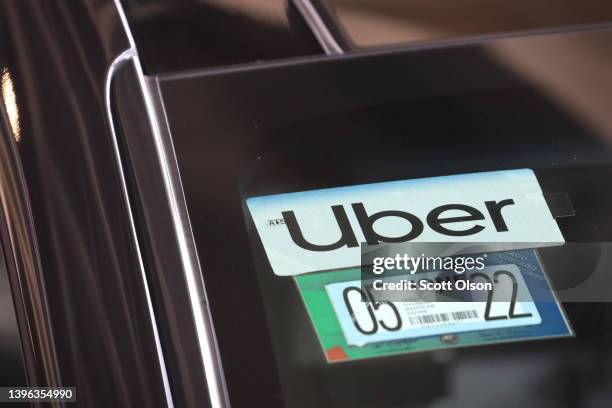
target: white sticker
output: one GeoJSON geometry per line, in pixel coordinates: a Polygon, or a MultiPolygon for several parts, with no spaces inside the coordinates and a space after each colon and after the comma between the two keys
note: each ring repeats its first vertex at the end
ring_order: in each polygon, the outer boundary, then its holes
{"type": "Polygon", "coordinates": [[[361,262],[360,243],[375,244],[389,242],[397,243],[413,241],[428,242],[497,242],[534,243],[524,248],[561,244],[564,239],[548,207],[533,171],[529,169],[521,169],[378,183],[249,198],[246,202],[274,273],[280,276],[291,276],[312,272],[359,266],[361,262]]]}
{"type": "MultiPolygon", "coordinates": [[[[541,324],[542,320],[518,267],[509,264],[483,268],[479,273],[489,276],[491,282],[498,281],[491,289],[492,298],[488,301],[441,301],[443,296],[437,295],[435,301],[389,302],[363,302],[368,298],[359,280],[326,285],[326,289],[339,321],[348,344],[360,347],[370,343],[453,333],[541,324]],[[493,275],[502,269],[506,276],[500,276],[494,279],[493,275]],[[521,301],[512,301],[513,297],[521,301]]],[[[414,275],[406,275],[413,281],[435,277],[441,272],[427,272],[414,275]]],[[[488,290],[482,294],[488,297],[488,290]]]]}

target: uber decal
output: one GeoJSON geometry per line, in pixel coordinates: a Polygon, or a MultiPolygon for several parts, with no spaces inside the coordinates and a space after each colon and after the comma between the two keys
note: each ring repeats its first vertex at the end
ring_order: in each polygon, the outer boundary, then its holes
{"type": "Polygon", "coordinates": [[[247,204],[273,270],[278,276],[291,276],[311,272],[359,266],[361,261],[360,244],[397,243],[411,241],[434,242],[508,242],[534,243],[528,247],[555,245],[565,241],[548,207],[533,171],[522,169],[369,184],[249,198],[247,204]]]}

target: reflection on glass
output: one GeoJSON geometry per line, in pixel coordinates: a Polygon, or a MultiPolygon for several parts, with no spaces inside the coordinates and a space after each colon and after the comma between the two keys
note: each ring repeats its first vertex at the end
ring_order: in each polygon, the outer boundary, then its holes
{"type": "Polygon", "coordinates": [[[235,13],[248,15],[256,19],[269,24],[288,26],[287,15],[287,1],[271,0],[207,0],[207,2],[215,6],[229,10],[235,13]]]}
{"type": "Polygon", "coordinates": [[[612,2],[597,0],[517,0],[513,1],[501,0],[440,0],[436,1],[424,0],[324,0],[356,46],[365,47],[404,43],[409,43],[476,35],[482,35],[524,30],[552,29],[567,26],[608,22],[612,21],[612,2]]]}
{"type": "Polygon", "coordinates": [[[528,39],[516,38],[496,42],[486,47],[488,54],[508,69],[520,76],[533,86],[537,88],[567,114],[597,135],[603,138],[607,144],[612,145],[612,116],[609,111],[609,107],[612,102],[612,54],[609,49],[609,45],[612,40],[612,30],[604,31],[586,31],[569,39],[562,35],[551,35],[539,36],[528,39]]]}

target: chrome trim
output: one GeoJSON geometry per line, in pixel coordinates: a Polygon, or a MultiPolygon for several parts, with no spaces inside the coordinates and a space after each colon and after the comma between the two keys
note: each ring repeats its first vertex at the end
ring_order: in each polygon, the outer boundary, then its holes
{"type": "Polygon", "coordinates": [[[167,371],[158,331],[156,319],[150,294],[149,285],[143,261],[138,237],[129,196],[116,132],[114,124],[111,100],[111,88],[114,75],[120,67],[134,58],[136,54],[135,48],[131,48],[126,50],[113,60],[108,70],[105,83],[105,106],[113,143],[113,148],[119,172],[119,177],[124,201],[127,209],[130,228],[135,244],[140,272],[142,277],[148,311],[151,320],[151,324],[159,361],[167,406],[172,408],[174,407],[172,395],[169,383],[167,371]]]}
{"type": "Polygon", "coordinates": [[[167,123],[165,111],[156,80],[145,76],[136,49],[136,45],[120,0],[114,0],[122,23],[130,44],[130,57],[134,65],[142,92],[160,166],[161,166],[167,198],[172,212],[173,225],[176,235],[188,289],[188,294],[193,315],[202,362],[212,408],[230,407],[219,351],[207,299],[206,293],[187,209],[175,154],[167,123]]]}
{"type": "Polygon", "coordinates": [[[219,350],[208,302],[205,286],[190,221],[174,147],[170,135],[166,112],[157,78],[144,77],[149,89],[155,87],[157,98],[151,102],[156,104],[157,109],[153,110],[157,123],[164,123],[158,130],[159,134],[155,134],[155,142],[161,164],[163,168],[164,182],[168,196],[173,218],[189,292],[199,344],[211,401],[213,407],[230,407],[219,350]]]}
{"type": "Polygon", "coordinates": [[[293,0],[294,4],[300,12],[308,25],[324,50],[327,55],[334,55],[342,54],[345,52],[338,43],[333,35],[310,0],[293,0]]]}

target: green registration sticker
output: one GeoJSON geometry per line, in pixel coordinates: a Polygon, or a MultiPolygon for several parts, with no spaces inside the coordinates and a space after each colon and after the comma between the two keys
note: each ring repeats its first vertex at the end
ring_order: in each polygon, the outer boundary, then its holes
{"type": "MultiPolygon", "coordinates": [[[[536,253],[532,249],[501,253],[489,256],[488,269],[500,268],[507,269],[510,263],[516,274],[520,274],[521,285],[533,294],[538,294],[528,305],[531,311],[528,315],[513,316],[511,311],[505,316],[488,319],[483,319],[482,306],[478,313],[467,313],[463,310],[467,304],[457,304],[458,311],[448,310],[453,305],[429,305],[428,314],[406,316],[405,310],[415,311],[426,307],[422,304],[409,306],[396,302],[392,308],[387,305],[359,304],[350,305],[350,299],[332,295],[332,288],[359,281],[361,277],[361,268],[355,268],[306,274],[294,277],[298,289],[301,294],[326,358],[329,363],[449,348],[515,341],[569,336],[573,334],[561,307],[554,297],[536,253]],[[356,341],[352,324],[359,328],[360,332],[370,337],[371,341],[356,341]],[[395,320],[388,313],[393,310],[401,312],[403,318],[395,320]],[[358,308],[372,311],[359,315],[352,312],[358,308]],[[447,308],[442,313],[435,308],[447,308]]],[[[503,301],[495,307],[503,309],[503,301]]],[[[354,290],[359,290],[357,285],[354,290]]]]}
{"type": "Polygon", "coordinates": [[[372,343],[360,347],[349,345],[343,332],[330,299],[324,287],[329,284],[360,279],[360,268],[346,270],[325,272],[298,276],[295,280],[307,308],[326,358],[329,363],[391,355],[396,354],[432,350],[451,345],[456,338],[449,335],[447,341],[444,336],[438,336],[420,339],[409,339],[372,343]]]}

